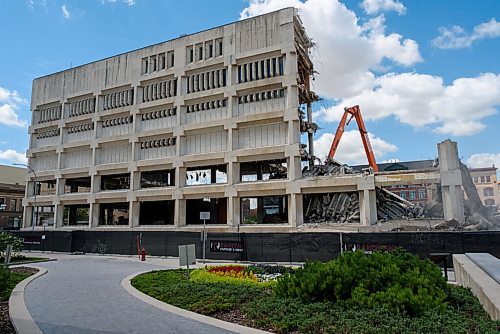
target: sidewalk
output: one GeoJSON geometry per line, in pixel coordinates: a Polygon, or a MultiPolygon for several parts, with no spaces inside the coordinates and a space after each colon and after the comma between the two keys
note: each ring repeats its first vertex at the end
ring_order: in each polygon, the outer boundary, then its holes
{"type": "Polygon", "coordinates": [[[26,288],[24,298],[27,309],[42,332],[46,334],[67,334],[154,333],[200,333],[215,334],[232,332],[193,320],[162,310],[143,302],[127,293],[120,284],[125,277],[138,272],[157,269],[178,268],[178,259],[170,258],[148,257],[147,262],[142,262],[136,257],[97,255],[78,255],[42,253],[46,256],[56,258],[58,261],[35,264],[36,266],[48,269],[48,273],[31,282],[26,288]]]}

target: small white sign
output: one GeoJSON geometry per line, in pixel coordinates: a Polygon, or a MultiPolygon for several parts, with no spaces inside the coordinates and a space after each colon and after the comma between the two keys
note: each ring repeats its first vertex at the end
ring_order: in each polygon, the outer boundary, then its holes
{"type": "Polygon", "coordinates": [[[200,220],[210,220],[210,212],[200,212],[200,220]]]}
{"type": "Polygon", "coordinates": [[[189,244],[187,245],[179,245],[179,265],[181,266],[185,266],[192,265],[196,264],[195,245],[193,244],[189,244]]]}
{"type": "Polygon", "coordinates": [[[42,235],[41,239],[44,240],[46,239],[46,235],[42,235]]]}

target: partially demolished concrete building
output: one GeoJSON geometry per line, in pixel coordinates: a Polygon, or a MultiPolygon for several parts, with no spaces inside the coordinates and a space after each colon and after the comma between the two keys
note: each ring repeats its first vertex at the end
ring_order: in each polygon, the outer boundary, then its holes
{"type": "Polygon", "coordinates": [[[302,162],[313,159],[312,135],[318,127],[312,122],[311,103],[318,98],[310,88],[310,78],[314,71],[308,52],[313,45],[294,8],[282,10],[189,35],[35,79],[31,99],[32,123],[30,127],[29,166],[36,172],[37,186],[34,173],[29,174],[25,201],[24,227],[54,226],[59,229],[129,229],[134,228],[186,230],[197,230],[205,222],[209,229],[220,231],[292,231],[325,209],[329,216],[347,224],[368,225],[377,222],[375,175],[360,174],[331,176],[312,173],[303,178],[302,162]],[[303,133],[308,135],[309,153],[300,141],[303,133]],[[319,205],[319,201],[328,201],[328,205],[319,205]],[[346,217],[347,208],[354,213],[346,217]]]}

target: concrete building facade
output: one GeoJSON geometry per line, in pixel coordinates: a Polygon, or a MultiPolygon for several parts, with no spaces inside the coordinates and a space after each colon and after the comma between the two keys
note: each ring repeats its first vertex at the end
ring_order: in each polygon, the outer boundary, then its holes
{"type": "Polygon", "coordinates": [[[470,168],[469,171],[473,180],[475,186],[482,203],[496,213],[499,209],[500,205],[500,190],[497,178],[497,168],[494,166],[490,167],[476,168],[470,168]]]}
{"type": "Polygon", "coordinates": [[[25,180],[26,170],[23,168],[19,168],[10,166],[0,165],[0,229],[16,229],[21,227],[22,222],[23,208],[22,203],[25,192],[25,180]]]}
{"type": "Polygon", "coordinates": [[[303,178],[301,162],[308,155],[300,141],[302,132],[312,136],[311,102],[318,98],[310,89],[310,77],[314,70],[308,53],[312,45],[295,10],[288,8],[282,10],[175,39],[46,76],[34,80],[31,101],[32,118],[28,163],[37,173],[40,186],[34,187],[34,174],[29,174],[25,202],[25,228],[32,226],[35,187],[37,192],[38,219],[34,224],[41,227],[45,223],[56,228],[114,229],[155,228],[182,230],[200,229],[200,212],[210,212],[207,227],[216,230],[290,230],[303,223],[303,196],[344,192],[356,194],[361,210],[360,225],[376,223],[375,180],[373,175],[303,178]]]}

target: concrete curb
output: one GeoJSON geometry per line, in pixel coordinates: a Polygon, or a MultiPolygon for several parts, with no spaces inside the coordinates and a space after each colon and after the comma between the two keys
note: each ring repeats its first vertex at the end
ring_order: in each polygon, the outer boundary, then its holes
{"type": "Polygon", "coordinates": [[[42,332],[33,319],[26,306],[24,300],[24,292],[27,285],[37,278],[46,274],[48,269],[34,266],[30,266],[31,268],[35,268],[39,270],[39,272],[27,278],[16,285],[9,299],[9,315],[16,333],[21,334],[25,333],[36,334],[43,334],[42,332]]]}
{"type": "Polygon", "coordinates": [[[160,309],[177,315],[203,323],[237,333],[246,334],[264,334],[269,332],[257,329],[247,327],[207,316],[195,313],[160,301],[143,293],[136,289],[131,284],[131,279],[141,274],[152,271],[150,270],[132,274],[122,280],[121,285],[128,293],[142,301],[160,309]]]}

